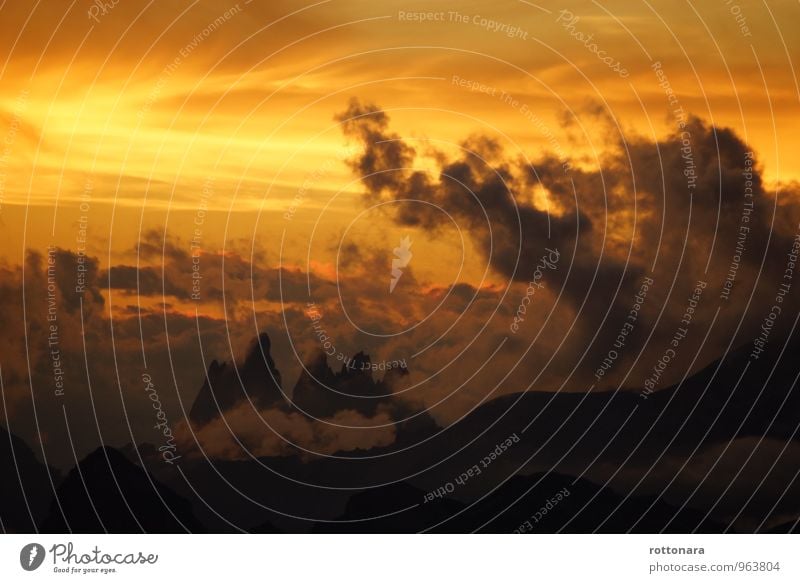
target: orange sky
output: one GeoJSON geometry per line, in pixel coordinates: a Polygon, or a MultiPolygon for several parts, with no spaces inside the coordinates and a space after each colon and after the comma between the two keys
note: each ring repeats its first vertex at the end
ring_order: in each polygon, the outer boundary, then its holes
{"type": "MultiPolygon", "coordinates": [[[[49,396],[48,311],[49,275],[43,253],[50,245],[98,259],[88,293],[74,293],[74,255],[60,254],[60,319],[71,386],[82,387],[86,352],[101,386],[139,394],[140,363],[175,392],[165,404],[178,419],[178,393],[191,404],[211,362],[240,360],[257,334],[266,330],[288,391],[320,344],[304,310],[312,294],[341,355],[366,351],[377,359],[409,358],[414,389],[401,398],[430,407],[437,422],[450,423],[486,399],[521,390],[639,389],[672,341],[698,280],[709,281],[689,337],[661,387],[752,341],[784,275],[787,251],[800,230],[800,88],[793,68],[800,57],[800,5],[795,0],[679,2],[575,1],[568,5],[512,0],[489,2],[324,0],[307,4],[267,0],[156,2],[125,0],[50,2],[7,0],[0,5],[0,270],[8,299],[0,303],[0,320],[8,329],[0,356],[11,394],[21,403],[34,385],[49,396]],[[601,378],[595,373],[613,345],[645,276],[655,279],[631,341],[612,372],[601,378]],[[689,199],[675,112],[677,108],[698,118],[690,123],[701,188],[689,199]],[[755,151],[756,200],[749,239],[741,243],[743,164],[755,151]],[[394,247],[410,236],[413,258],[396,290],[389,287],[394,247]],[[558,243],[562,262],[544,269],[545,288],[528,304],[537,262],[558,243]],[[195,252],[205,276],[201,300],[188,299],[195,252]],[[393,178],[385,188],[359,173],[362,165],[393,178]],[[730,301],[719,294],[737,255],[736,276],[730,301]],[[530,164],[549,175],[536,184],[530,164]],[[446,169],[467,177],[458,188],[446,169]],[[408,168],[397,171],[391,152],[408,168]]],[[[106,389],[104,408],[113,409],[118,396],[106,389]]]]}
{"type": "Polygon", "coordinates": [[[660,60],[684,110],[737,130],[759,154],[767,180],[800,180],[798,92],[789,57],[800,55],[796,2],[741,2],[739,23],[726,2],[686,3],[573,2],[566,8],[578,18],[570,35],[565,14],[526,2],[438,2],[439,21],[413,22],[401,14],[430,10],[430,3],[345,1],[301,5],[288,2],[185,2],[152,4],[122,1],[103,12],[88,2],[63,7],[13,0],[3,5],[0,135],[5,136],[0,218],[6,237],[2,255],[17,262],[24,246],[41,248],[51,243],[73,248],[81,198],[89,178],[92,182],[89,247],[100,255],[130,249],[142,228],[157,226],[188,239],[187,226],[199,210],[201,185],[212,176],[215,193],[205,201],[210,215],[202,234],[209,249],[220,245],[227,220],[228,238],[250,239],[258,219],[259,240],[269,247],[278,246],[283,214],[292,204],[301,185],[316,171],[293,219],[294,226],[308,224],[339,190],[321,227],[332,235],[362,209],[353,202],[362,188],[341,160],[347,143],[333,118],[354,95],[390,111],[393,129],[408,139],[429,139],[440,149],[452,151],[465,136],[478,131],[499,138],[507,148],[532,156],[554,149],[591,164],[593,148],[603,148],[602,128],[585,111],[598,104],[629,134],[662,135],[671,128],[667,99],[649,64],[660,60]],[[590,32],[606,54],[623,63],[631,75],[623,80],[575,37],[590,32]],[[510,38],[490,28],[489,21],[518,26],[521,38],[510,38]],[[560,122],[566,111],[582,126],[566,132],[560,122]],[[502,91],[518,101],[515,107],[502,99],[502,91]]]}

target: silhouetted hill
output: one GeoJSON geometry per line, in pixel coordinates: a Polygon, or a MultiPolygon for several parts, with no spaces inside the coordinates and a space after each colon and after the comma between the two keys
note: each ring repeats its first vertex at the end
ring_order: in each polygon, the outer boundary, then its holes
{"type": "Polygon", "coordinates": [[[53,486],[50,480],[56,485],[61,480],[58,471],[47,467],[38,460],[29,446],[19,438],[0,426],[0,474],[3,484],[3,494],[0,498],[0,524],[4,533],[31,533],[36,531],[36,525],[42,520],[48,509],[48,505],[53,496],[53,486]]]}
{"type": "Polygon", "coordinates": [[[724,526],[703,518],[704,513],[689,509],[681,510],[664,502],[645,497],[625,497],[608,488],[602,487],[587,480],[556,474],[535,474],[528,476],[514,476],[492,493],[475,504],[462,516],[455,519],[459,531],[475,531],[497,533],[508,533],[518,529],[524,532],[543,533],[563,532],[568,533],[656,533],[723,532],[724,526]]]}
{"type": "MultiPolygon", "coordinates": [[[[800,348],[796,337],[790,340],[782,359],[776,359],[782,346],[774,346],[748,365],[749,345],[710,364],[680,384],[645,396],[637,390],[572,393],[529,392],[506,395],[487,402],[450,427],[438,427],[426,411],[421,414],[391,392],[394,384],[406,381],[406,370],[389,371],[380,382],[358,365],[333,372],[324,354],[311,359],[293,392],[298,405],[314,416],[327,417],[345,408],[371,415],[378,406],[398,420],[414,416],[396,425],[396,439],[390,445],[320,457],[292,455],[234,461],[187,456],[181,463],[189,484],[159,461],[151,446],[139,447],[147,466],[160,477],[154,489],[143,470],[113,449],[98,449],[72,470],[58,490],[67,515],[65,523],[54,504],[44,526],[52,532],[67,532],[67,521],[76,531],[93,532],[183,531],[200,529],[186,500],[201,496],[214,510],[198,503],[196,510],[207,530],[234,533],[238,528],[261,532],[389,532],[511,532],[528,520],[530,532],[721,532],[728,514],[718,507],[707,521],[704,498],[689,498],[683,511],[680,491],[667,493],[657,501],[640,492],[655,491],[642,488],[626,499],[623,484],[648,476],[652,464],[665,458],[678,465],[689,456],[750,437],[784,443],[800,424],[800,405],[794,385],[800,362],[792,357],[800,348]],[[513,433],[520,437],[488,470],[455,493],[458,499],[444,498],[424,502],[427,487],[445,484],[478,462],[513,433]],[[563,475],[595,464],[623,468],[628,479],[615,482],[613,489],[563,475]],[[535,522],[530,519],[565,487],[570,492],[535,522]],[[544,467],[555,467],[558,473],[507,476],[520,468],[530,473],[544,467]]],[[[269,353],[269,338],[263,333],[237,368],[214,363],[192,409],[195,422],[206,422],[246,397],[238,378],[258,404],[293,410],[280,395],[280,374],[269,353]]],[[[786,495],[776,507],[739,499],[731,488],[732,505],[747,509],[754,520],[800,513],[796,496],[786,495]]],[[[774,491],[795,492],[782,474],[772,472],[768,481],[774,491]]],[[[352,362],[367,364],[370,358],[361,352],[352,362]]],[[[23,515],[8,522],[25,525],[23,515]]],[[[772,530],[794,528],[791,521],[772,530]]],[[[24,456],[36,466],[30,449],[24,456]]],[[[794,463],[789,451],[782,462],[794,463]]],[[[126,450],[131,461],[139,458],[126,450]]]]}
{"type": "MultiPolygon", "coordinates": [[[[680,384],[646,395],[637,390],[566,393],[529,392],[505,395],[486,403],[449,428],[438,427],[426,412],[398,425],[395,443],[365,451],[342,452],[347,459],[314,458],[300,462],[294,457],[218,463],[213,471],[193,470],[193,483],[201,484],[210,499],[217,499],[234,522],[252,519],[251,528],[274,518],[264,509],[251,516],[253,505],[240,497],[224,496],[232,484],[263,506],[292,515],[354,520],[349,531],[404,531],[429,528],[433,519],[446,518],[446,514],[417,509],[407,515],[394,513],[400,508],[394,500],[412,505],[409,484],[382,495],[368,489],[351,497],[335,488],[358,489],[377,483],[401,482],[418,473],[433,482],[445,483],[473,464],[514,432],[521,438],[501,460],[514,467],[556,467],[563,473],[588,464],[624,464],[625,473],[647,475],[649,466],[661,458],[681,462],[688,454],[750,436],[770,438],[781,442],[793,436],[800,422],[800,405],[793,384],[800,362],[787,356],[800,350],[796,337],[791,339],[779,363],[780,344],[770,348],[757,360],[747,365],[750,347],[745,346],[713,362],[680,384]],[[290,478],[335,490],[296,485],[263,466],[276,468],[290,478]],[[378,512],[392,516],[378,521],[361,520],[378,512]],[[345,507],[342,512],[330,514],[336,507],[345,507]],[[387,506],[382,497],[393,500],[387,506]]],[[[702,519],[704,501],[693,498],[677,516],[671,503],[651,501],[640,493],[616,507],[625,497],[618,492],[580,480],[566,508],[580,500],[592,502],[569,523],[543,519],[537,528],[549,531],[564,528],[573,532],[680,531],[721,531],[720,524],[702,519]]],[[[346,407],[370,415],[378,402],[398,420],[416,413],[391,393],[392,382],[402,382],[408,371],[396,370],[377,381],[358,364],[334,373],[323,353],[311,358],[292,395],[298,406],[318,417],[327,417],[346,407]],[[352,393],[347,397],[334,391],[352,393]]],[[[480,529],[502,532],[518,527],[514,522],[529,511],[554,483],[552,474],[510,510],[496,517],[506,499],[527,483],[527,478],[515,477],[463,515],[443,523],[441,529],[458,531],[480,529]]],[[[473,501],[509,475],[495,468],[459,493],[460,499],[473,501]]],[[[776,511],[788,516],[800,509],[791,496],[784,499],[776,511]]],[[[282,531],[306,530],[305,523],[276,518],[282,531]]],[[[769,511],[751,502],[748,509],[761,517],[769,511]]],[[[331,531],[333,522],[318,522],[315,530],[331,531]]],[[[356,363],[369,363],[369,357],[361,352],[352,360],[356,363]]],[[[676,503],[675,492],[666,497],[676,503]]]]}
{"type": "Polygon", "coordinates": [[[556,474],[527,476],[514,476],[488,496],[469,505],[446,497],[434,497],[422,490],[405,483],[394,484],[355,494],[348,503],[345,512],[333,521],[315,525],[314,532],[345,533],[473,532],[510,533],[515,531],[541,533],[567,532],[572,533],[622,533],[626,532],[651,533],[722,532],[724,526],[702,518],[703,514],[693,510],[680,510],[662,502],[655,502],[648,498],[625,497],[589,481],[556,474]]]}
{"type": "MultiPolygon", "coordinates": [[[[800,422],[800,391],[793,386],[793,380],[800,370],[800,361],[789,356],[800,352],[799,335],[795,334],[788,342],[783,358],[777,363],[781,346],[774,346],[748,365],[749,344],[706,366],[680,384],[647,395],[639,390],[547,393],[543,391],[509,394],[485,403],[448,430],[452,444],[465,443],[500,418],[497,434],[489,433],[496,440],[528,426],[529,444],[549,442],[542,459],[548,460],[573,455],[621,460],[632,454],[634,462],[651,459],[655,453],[685,454],[693,449],[746,436],[762,436],[777,439],[797,439],[800,422]]],[[[360,370],[371,361],[363,352],[356,355],[351,364],[334,373],[322,351],[309,360],[294,389],[292,399],[297,408],[317,418],[327,418],[347,408],[371,417],[380,405],[395,418],[400,420],[415,413],[404,401],[393,396],[394,384],[402,382],[408,373],[405,369],[388,370],[383,380],[375,381],[370,370],[360,370]]],[[[214,362],[191,410],[192,421],[205,423],[246,397],[233,370],[214,362]]],[[[258,406],[283,401],[274,380],[281,377],[269,353],[269,337],[264,333],[258,338],[239,371],[248,393],[258,406]]],[[[426,412],[402,427],[404,445],[430,435],[436,428],[426,412]]]]}
{"type": "Polygon", "coordinates": [[[101,447],[93,452],[72,469],[57,490],[57,495],[64,512],[63,517],[54,500],[49,515],[42,525],[41,532],[54,533],[72,532],[77,533],[132,533],[143,532],[156,533],[203,532],[203,528],[193,515],[189,502],[164,485],[154,480],[141,468],[133,464],[120,452],[110,447],[101,447]]]}
{"type": "Polygon", "coordinates": [[[419,532],[436,525],[465,507],[461,502],[446,498],[437,498],[425,503],[425,492],[406,483],[395,483],[354,494],[348,502],[344,513],[331,522],[319,523],[314,528],[314,532],[331,533],[409,533],[419,532]]]}
{"type": "Polygon", "coordinates": [[[262,408],[285,401],[281,391],[281,376],[270,354],[271,344],[268,334],[262,333],[253,343],[247,354],[243,363],[230,365],[226,363],[219,364],[215,359],[210,365],[203,385],[194,402],[189,415],[190,421],[196,425],[203,425],[218,416],[222,412],[229,410],[241,401],[247,400],[262,408]]]}
{"type": "Polygon", "coordinates": [[[771,438],[781,441],[800,438],[800,390],[793,383],[800,369],[800,361],[791,356],[800,352],[800,343],[796,334],[789,343],[782,359],[777,361],[778,347],[748,365],[749,346],[745,346],[710,364],[678,385],[655,392],[644,398],[639,391],[596,391],[589,393],[565,393],[529,392],[506,395],[488,402],[466,417],[453,428],[452,436],[456,443],[467,440],[499,419],[494,438],[528,427],[523,446],[516,449],[534,452],[543,443],[548,444],[536,457],[541,462],[584,460],[600,456],[603,460],[622,461],[629,465],[650,463],[659,455],[684,456],[696,449],[749,436],[771,438]]]}
{"type": "Polygon", "coordinates": [[[772,534],[793,534],[800,533],[800,525],[797,520],[793,520],[780,524],[767,530],[766,532],[772,534]]]}
{"type": "Polygon", "coordinates": [[[339,372],[334,372],[329,365],[326,354],[319,350],[308,359],[292,392],[291,403],[285,401],[280,389],[281,375],[270,354],[270,341],[267,333],[262,333],[254,342],[243,364],[235,369],[215,361],[211,363],[207,376],[190,410],[190,419],[196,426],[202,426],[248,398],[257,409],[276,407],[287,410],[295,410],[315,419],[329,418],[344,410],[356,411],[367,417],[374,416],[379,407],[401,423],[397,432],[405,437],[415,432],[426,434],[436,425],[427,413],[413,410],[405,401],[394,398],[393,393],[408,377],[408,370],[403,367],[393,367],[386,370],[381,380],[374,380],[370,356],[362,352],[357,353],[348,363],[343,363],[339,372]],[[415,413],[414,418],[403,421],[415,413]]]}
{"type": "Polygon", "coordinates": [[[322,351],[318,351],[306,364],[295,386],[292,396],[292,402],[296,408],[308,415],[317,418],[331,417],[338,411],[349,409],[357,411],[366,416],[373,416],[379,405],[389,403],[393,388],[390,383],[402,378],[408,372],[404,369],[390,369],[386,374],[384,380],[375,381],[372,376],[370,356],[362,352],[355,355],[349,363],[343,364],[339,373],[334,373],[327,363],[327,355],[322,351]]]}
{"type": "Polygon", "coordinates": [[[249,532],[257,534],[281,534],[282,531],[274,526],[271,522],[265,522],[257,527],[249,531],[249,532]]]}

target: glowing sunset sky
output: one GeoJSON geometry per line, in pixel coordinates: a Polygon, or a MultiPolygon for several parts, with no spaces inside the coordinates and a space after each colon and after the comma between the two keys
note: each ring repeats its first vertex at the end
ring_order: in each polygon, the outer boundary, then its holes
{"type": "MultiPolygon", "coordinates": [[[[794,1],[634,2],[435,2],[331,0],[306,4],[285,1],[52,3],[8,0],[0,5],[0,227],[4,236],[0,263],[15,299],[6,318],[15,334],[39,331],[45,303],[33,290],[46,271],[46,249],[61,249],[63,319],[70,318],[72,373],[81,372],[81,352],[120,346],[126,357],[96,357],[108,382],[130,383],[115,367],[129,365],[131,378],[138,379],[137,359],[149,349],[159,356],[178,350],[177,362],[152,362],[189,401],[196,394],[211,359],[236,360],[260,330],[270,329],[287,389],[294,385],[306,355],[317,346],[304,310],[313,299],[344,353],[368,350],[384,359],[421,355],[411,370],[436,388],[403,396],[432,407],[458,393],[432,416],[447,423],[490,394],[537,388],[587,390],[645,275],[656,281],[624,363],[602,382],[627,387],[641,383],[671,338],[698,279],[708,280],[708,302],[695,318],[697,332],[665,379],[675,380],[718,357],[733,341],[743,345],[764,316],[755,308],[771,298],[800,218],[800,89],[794,69],[800,59],[799,5],[794,1]],[[754,160],[756,212],[730,302],[717,299],[736,245],[746,165],[754,160]],[[538,260],[556,247],[562,256],[517,335],[508,331],[538,260]],[[92,304],[82,295],[80,308],[95,314],[85,348],[72,290],[75,270],[70,252],[92,257],[92,304]],[[388,288],[393,250],[407,236],[414,256],[397,288],[388,288]],[[202,271],[202,299],[191,298],[193,265],[202,271]],[[217,340],[203,347],[194,342],[207,332],[217,340]]],[[[3,365],[11,395],[24,395],[40,361],[8,339],[3,365]]],[[[180,405],[164,399],[176,419],[180,405]]]]}
{"type": "Polygon", "coordinates": [[[355,95],[390,112],[393,128],[405,138],[435,140],[438,148],[451,149],[472,132],[487,133],[529,156],[554,148],[591,166],[606,137],[585,110],[600,106],[627,135],[662,136],[673,124],[664,90],[658,86],[651,64],[660,60],[683,109],[718,125],[734,128],[759,155],[769,182],[800,179],[798,88],[792,69],[800,41],[796,27],[774,25],[792,22],[798,8],[792,2],[742,3],[740,22],[725,3],[576,2],[560,8],[510,1],[490,6],[481,2],[437,3],[438,20],[420,23],[402,15],[431,11],[430,3],[414,2],[225,3],[195,2],[152,4],[122,1],[104,12],[91,3],[76,3],[56,9],[43,3],[12,1],[3,5],[2,124],[8,147],[3,162],[2,218],[7,235],[3,255],[15,262],[21,258],[22,242],[40,248],[52,242],[71,248],[77,207],[88,178],[92,180],[91,244],[101,256],[113,231],[113,248],[131,247],[139,226],[165,225],[182,237],[182,223],[195,214],[204,180],[214,179],[214,196],[207,202],[213,215],[203,233],[209,246],[218,245],[229,214],[228,237],[251,237],[257,210],[262,238],[275,244],[273,224],[291,204],[307,175],[331,161],[304,198],[296,220],[307,220],[341,190],[328,212],[344,221],[361,187],[341,161],[346,143],[333,117],[355,95]],[[590,34],[606,55],[622,62],[631,75],[623,80],[580,40],[590,34]],[[491,29],[490,21],[518,26],[518,39],[491,29]],[[580,18],[570,29],[564,8],[580,18]],[[518,101],[516,108],[501,98],[504,91],[518,101]],[[571,119],[578,124],[566,132],[563,119],[571,119]]]}

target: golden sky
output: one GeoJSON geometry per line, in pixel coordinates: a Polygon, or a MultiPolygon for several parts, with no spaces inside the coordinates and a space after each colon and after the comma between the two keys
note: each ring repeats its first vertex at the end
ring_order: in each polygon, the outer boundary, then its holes
{"type": "Polygon", "coordinates": [[[214,217],[203,231],[208,246],[220,245],[226,221],[229,236],[250,239],[255,228],[274,246],[276,227],[309,175],[318,170],[294,220],[309,221],[337,194],[322,228],[329,229],[352,213],[361,187],[342,160],[347,143],[333,118],[353,95],[389,111],[393,129],[410,140],[432,140],[440,149],[451,150],[470,133],[485,133],[530,156],[554,149],[592,164],[592,151],[602,148],[603,134],[586,109],[599,106],[629,135],[661,136],[672,127],[668,103],[650,65],[660,60],[683,109],[721,126],[733,127],[758,153],[768,181],[800,180],[798,88],[792,65],[800,54],[795,2],[756,2],[573,2],[568,5],[509,1],[491,2],[334,1],[305,4],[289,2],[179,2],[57,3],[12,1],[4,3],[0,45],[3,56],[0,135],[6,135],[0,220],[7,235],[3,255],[18,262],[24,246],[73,245],[77,207],[91,179],[90,244],[98,253],[131,248],[141,227],[158,226],[185,238],[182,226],[196,214],[203,183],[211,177],[215,194],[205,202],[214,217]],[[590,35],[605,52],[630,73],[623,79],[586,47],[576,34],[590,35]],[[519,28],[513,38],[491,27],[491,21],[519,28]],[[433,20],[419,23],[406,14],[437,12],[433,20]],[[565,115],[579,122],[570,134],[560,122],[565,115]],[[570,30],[565,10],[580,18],[570,30]],[[501,99],[503,91],[516,101],[516,107],[501,99]]]}
{"type": "MultiPolygon", "coordinates": [[[[176,420],[191,406],[212,360],[239,362],[259,332],[269,331],[283,387],[289,394],[319,344],[305,308],[311,299],[342,356],[365,350],[377,360],[409,359],[409,390],[393,387],[401,401],[427,411],[443,427],[496,396],[528,390],[640,389],[674,339],[698,281],[708,282],[691,331],[658,388],[668,386],[757,336],[800,225],[800,90],[794,67],[800,59],[800,5],[795,0],[573,1],[567,4],[521,0],[444,2],[329,0],[308,3],[250,0],[155,2],[127,0],[7,1],[0,3],[0,293],[0,322],[8,331],[0,341],[0,361],[11,408],[22,410],[33,392],[60,424],[61,400],[52,398],[52,365],[48,341],[48,248],[58,260],[60,343],[73,399],[87,396],[90,371],[106,421],[119,444],[129,441],[117,412],[120,394],[131,395],[131,415],[148,432],[150,403],[140,397],[143,369],[164,389],[164,406],[176,420]],[[645,279],[653,283],[628,344],[610,374],[597,375],[645,279]],[[412,255],[396,288],[389,288],[396,248],[408,236],[412,255]],[[745,186],[756,194],[750,234],[739,250],[745,186]],[[76,293],[76,252],[89,258],[88,292],[76,293]],[[729,298],[720,295],[736,253],[740,260],[729,298]],[[195,266],[202,275],[200,300],[191,297],[195,266]],[[533,277],[547,282],[528,305],[533,277]],[[746,186],[744,171],[751,160],[755,185],[746,186]]],[[[382,413],[353,423],[384,423],[382,413]]]]}

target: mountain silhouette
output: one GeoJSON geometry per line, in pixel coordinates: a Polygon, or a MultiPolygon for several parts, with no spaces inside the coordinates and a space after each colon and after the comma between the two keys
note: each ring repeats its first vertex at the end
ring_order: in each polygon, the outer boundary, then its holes
{"type": "Polygon", "coordinates": [[[791,521],[782,523],[766,531],[771,534],[789,534],[800,533],[800,525],[798,524],[798,520],[791,520],[791,521]]]}
{"type": "Polygon", "coordinates": [[[528,533],[551,533],[555,532],[576,533],[687,533],[691,532],[718,533],[724,530],[723,525],[704,518],[705,513],[691,509],[680,509],[667,503],[650,498],[633,496],[626,498],[618,493],[587,480],[552,473],[512,477],[490,495],[476,503],[464,516],[453,519],[459,531],[475,531],[491,533],[509,533],[518,529],[528,533]]]}
{"type": "Polygon", "coordinates": [[[692,510],[680,510],[665,503],[645,498],[632,497],[625,500],[617,493],[586,480],[557,474],[536,474],[528,476],[514,476],[489,495],[470,505],[446,497],[440,498],[430,496],[424,491],[403,482],[355,494],[348,503],[345,512],[334,521],[319,524],[313,529],[317,532],[344,533],[365,533],[466,532],[511,533],[517,530],[529,533],[551,533],[560,531],[572,533],[621,533],[626,532],[649,533],[669,532],[682,533],[694,531],[708,533],[723,532],[724,526],[703,518],[703,513],[692,510]],[[544,508],[543,515],[536,514],[544,508]]]}
{"type": "Polygon", "coordinates": [[[336,373],[328,366],[326,354],[320,350],[307,362],[296,384],[292,394],[292,401],[295,407],[310,416],[317,418],[332,417],[337,411],[348,410],[355,410],[366,416],[373,416],[380,405],[391,403],[392,385],[409,373],[404,368],[390,369],[382,380],[374,381],[372,374],[370,357],[361,351],[357,354],[336,373]]]}
{"type": "MultiPolygon", "coordinates": [[[[738,510],[732,514],[716,506],[717,498],[683,497],[682,490],[663,491],[663,484],[628,492],[625,484],[662,479],[650,466],[663,458],[680,465],[696,453],[751,438],[781,444],[797,439],[796,430],[800,423],[800,402],[794,383],[800,369],[800,361],[792,357],[800,348],[796,335],[785,346],[775,345],[751,362],[747,345],[709,364],[681,383],[646,395],[635,388],[577,393],[531,392],[508,394],[489,401],[448,427],[438,426],[427,412],[418,410],[393,392],[409,377],[406,369],[393,369],[375,381],[369,355],[356,354],[349,365],[333,371],[324,353],[313,354],[294,388],[292,404],[281,396],[281,376],[270,354],[269,336],[260,334],[240,365],[213,364],[192,408],[192,422],[203,424],[249,397],[259,405],[326,418],[348,409],[368,416],[387,411],[396,421],[394,442],[367,450],[342,451],[330,456],[286,455],[239,460],[213,459],[187,455],[181,464],[183,476],[159,461],[153,446],[137,446],[150,473],[139,467],[132,444],[125,447],[125,455],[111,448],[99,448],[71,470],[57,490],[64,517],[53,500],[42,528],[49,532],[179,532],[190,531],[235,532],[241,529],[256,532],[512,532],[528,521],[525,532],[721,532],[727,529],[746,531],[763,520],[767,531],[786,532],[795,528],[791,517],[800,515],[792,472],[771,472],[764,486],[786,493],[773,509],[774,500],[738,499],[749,490],[731,489],[724,502],[738,510]],[[451,494],[425,502],[426,494],[472,467],[514,433],[519,439],[479,477],[451,494]],[[582,469],[593,465],[623,468],[627,478],[602,486],[582,469]],[[540,510],[561,491],[570,492],[544,513],[540,510]],[[209,505],[196,504],[196,519],[188,501],[200,498],[209,505]],[[747,510],[738,523],[727,523],[740,509],[747,510]]],[[[10,436],[24,479],[40,500],[49,499],[46,469],[23,442],[10,436]]],[[[0,511],[6,531],[33,528],[18,491],[0,511]]],[[[14,477],[10,454],[0,446],[7,474],[14,477]]],[[[791,450],[781,459],[784,464],[796,464],[791,450]]],[[[708,473],[706,488],[722,479],[708,473]]]]}
{"type": "Polygon", "coordinates": [[[219,363],[215,360],[211,363],[204,382],[190,410],[189,419],[194,425],[201,426],[236,406],[240,402],[248,400],[261,409],[284,401],[281,389],[281,376],[270,354],[271,344],[268,334],[262,333],[252,344],[243,362],[239,364],[219,363]]]}
{"type": "Polygon", "coordinates": [[[780,441],[800,439],[800,391],[793,382],[800,371],[800,361],[789,356],[800,352],[800,343],[796,334],[789,342],[782,358],[778,360],[779,346],[748,365],[749,346],[745,346],[711,363],[681,383],[652,393],[645,399],[640,391],[632,390],[569,393],[529,392],[504,395],[478,408],[452,428],[454,444],[470,439],[481,430],[500,420],[494,439],[513,431],[521,432],[526,428],[524,444],[516,451],[535,451],[543,442],[548,444],[536,456],[540,462],[582,462],[597,456],[606,461],[625,461],[630,465],[650,463],[659,455],[685,456],[696,449],[747,437],[771,438],[780,441]]]}
{"type": "MultiPolygon", "coordinates": [[[[391,392],[393,384],[405,381],[406,369],[389,371],[380,382],[373,379],[368,355],[359,352],[349,365],[334,373],[321,351],[310,358],[295,387],[292,401],[307,414],[323,419],[348,408],[369,416],[377,410],[389,411],[398,422],[394,443],[361,452],[344,452],[348,459],[313,459],[294,464],[291,458],[263,458],[258,461],[216,465],[231,469],[233,482],[269,507],[304,516],[304,508],[318,508],[312,515],[321,515],[340,504],[342,498],[310,487],[283,488],[279,478],[264,479],[265,467],[282,467],[290,476],[327,487],[359,490],[371,484],[399,482],[422,471],[443,483],[467,468],[514,432],[523,437],[503,459],[529,471],[548,466],[565,475],[588,464],[624,464],[626,473],[648,477],[649,466],[661,458],[683,461],[690,453],[729,444],[741,438],[756,437],[781,442],[797,438],[794,431],[800,424],[800,401],[793,385],[800,363],[786,356],[800,349],[796,336],[790,339],[782,358],[777,344],[748,365],[749,346],[745,346],[711,363],[681,383],[647,395],[634,388],[576,393],[531,392],[508,394],[489,401],[449,427],[439,427],[427,413],[416,411],[391,392]],[[259,496],[264,491],[275,493],[272,497],[259,496]]],[[[636,493],[614,511],[626,492],[620,484],[600,489],[583,480],[576,483],[577,493],[586,490],[594,501],[567,527],[575,532],[627,532],[658,532],[664,528],[677,532],[722,530],[724,512],[703,521],[703,500],[689,500],[686,508],[673,517],[678,494],[668,493],[669,503],[636,493]],[[615,515],[602,522],[613,509],[615,515]]],[[[351,532],[404,531],[428,528],[437,511],[427,516],[418,509],[404,516],[395,504],[381,506],[381,488],[371,488],[346,499],[345,509],[327,519],[352,521],[351,532]],[[362,520],[379,512],[392,517],[378,522],[362,520]]],[[[506,532],[520,515],[529,511],[524,498],[507,518],[493,519],[492,502],[501,500],[495,492],[464,514],[471,519],[445,521],[443,528],[458,532],[477,529],[506,532]],[[485,526],[474,517],[483,516],[485,526]]],[[[460,500],[475,500],[508,476],[500,474],[482,477],[480,488],[460,492],[460,500]]],[[[773,514],[787,516],[800,513],[794,496],[785,496],[773,514]]],[[[414,483],[384,495],[406,503],[416,497],[408,494],[414,483]]],[[[231,515],[247,517],[249,505],[229,499],[231,515]]],[[[497,490],[505,496],[523,483],[517,475],[497,490]]],[[[283,521],[277,527],[286,531],[304,531],[304,525],[283,521]]],[[[340,527],[334,522],[318,522],[314,530],[327,532],[340,527]]],[[[754,515],[770,511],[753,501],[747,504],[754,515]]],[[[559,530],[563,525],[542,519],[539,528],[559,530]]],[[[793,487],[773,474],[772,485],[793,487]]],[[[228,486],[220,482],[213,495],[222,496],[228,486]]],[[[260,522],[273,520],[267,512],[260,522]]],[[[213,482],[217,479],[205,472],[205,478],[213,482]]]]}
{"type": "Polygon", "coordinates": [[[202,426],[248,399],[256,409],[274,407],[289,411],[297,411],[316,419],[330,418],[340,411],[355,411],[367,417],[374,416],[379,408],[397,419],[404,419],[414,412],[419,413],[412,423],[406,423],[402,427],[429,428],[435,425],[428,414],[413,410],[408,404],[394,398],[393,393],[406,379],[409,373],[405,367],[390,367],[380,380],[375,380],[370,356],[360,351],[336,373],[329,367],[327,355],[321,350],[316,351],[306,362],[292,392],[291,402],[286,402],[281,391],[281,375],[270,353],[271,343],[268,333],[262,332],[252,345],[243,363],[233,367],[215,360],[211,363],[204,382],[191,407],[189,418],[194,425],[202,426]]]}
{"type": "Polygon", "coordinates": [[[141,532],[160,533],[203,532],[203,528],[193,515],[189,502],[164,485],[153,479],[146,471],[130,462],[122,453],[111,447],[101,447],[90,454],[71,470],[57,490],[57,495],[63,510],[63,516],[55,501],[51,504],[50,515],[42,522],[41,531],[48,533],[102,533],[137,533],[141,532]]]}
{"type": "Polygon", "coordinates": [[[5,533],[29,533],[36,532],[36,526],[47,512],[49,503],[53,496],[53,487],[50,480],[57,484],[60,480],[59,472],[42,464],[24,441],[0,426],[0,473],[3,477],[3,494],[0,498],[0,525],[5,533]]]}
{"type": "MultiPolygon", "coordinates": [[[[796,430],[800,425],[800,391],[792,382],[800,370],[800,362],[787,356],[800,352],[800,334],[789,338],[783,358],[778,358],[782,346],[773,346],[757,360],[747,361],[751,346],[744,346],[711,363],[679,384],[648,394],[634,388],[622,390],[594,390],[588,393],[535,391],[505,395],[485,403],[450,428],[450,436],[460,436],[455,442],[469,439],[502,417],[499,430],[506,434],[527,427],[531,444],[549,440],[544,459],[559,458],[571,450],[583,457],[601,455],[607,459],[623,459],[632,454],[635,459],[647,459],[657,452],[684,454],[696,448],[751,435],[782,440],[800,438],[796,430]],[[548,439],[555,434],[561,439],[548,439]]],[[[285,403],[280,391],[280,374],[270,354],[269,336],[263,332],[252,346],[243,364],[234,368],[214,361],[191,409],[190,419],[204,424],[248,397],[260,409],[271,405],[296,409],[316,418],[328,418],[342,410],[353,410],[370,417],[380,408],[400,420],[416,411],[406,402],[392,394],[409,373],[405,368],[388,370],[381,381],[373,380],[370,357],[361,351],[334,373],[322,350],[309,357],[292,393],[292,406],[285,403]]],[[[415,427],[428,436],[433,426],[432,421],[407,425],[403,438],[413,440],[415,427]]]]}
{"type": "Polygon", "coordinates": [[[354,494],[348,502],[344,513],[332,521],[318,524],[314,527],[314,532],[327,533],[409,533],[420,532],[445,520],[465,507],[462,503],[448,498],[438,499],[423,504],[425,492],[407,483],[396,483],[381,487],[354,494]]]}

